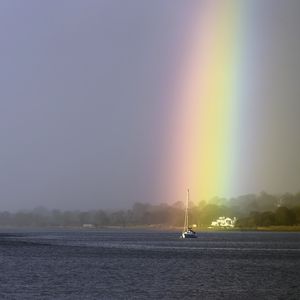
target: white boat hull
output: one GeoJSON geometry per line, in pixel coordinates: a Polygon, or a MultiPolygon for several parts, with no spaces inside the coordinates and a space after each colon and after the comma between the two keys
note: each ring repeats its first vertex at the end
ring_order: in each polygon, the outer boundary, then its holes
{"type": "Polygon", "coordinates": [[[181,236],[181,238],[186,238],[184,239],[189,238],[197,238],[197,234],[195,232],[191,232],[187,231],[188,232],[183,232],[181,236]]]}

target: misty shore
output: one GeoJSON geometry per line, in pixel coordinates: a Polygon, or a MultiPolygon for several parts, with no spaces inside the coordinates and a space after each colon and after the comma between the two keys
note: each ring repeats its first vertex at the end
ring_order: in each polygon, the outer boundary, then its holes
{"type": "MultiPolygon", "coordinates": [[[[76,230],[83,231],[120,231],[128,230],[137,231],[143,231],[178,232],[182,232],[182,227],[173,226],[155,225],[141,225],[139,226],[107,226],[86,228],[82,226],[0,226],[0,231],[26,229],[27,230],[76,230]]],[[[195,228],[195,231],[200,234],[206,232],[262,232],[300,232],[300,226],[299,225],[295,226],[273,226],[241,228],[237,227],[233,228],[211,228],[203,227],[195,228]]]]}
{"type": "MultiPolygon", "coordinates": [[[[160,230],[168,230],[181,232],[183,225],[185,214],[185,205],[181,202],[177,202],[172,204],[166,203],[155,204],[145,203],[135,203],[131,208],[119,210],[105,210],[101,209],[87,210],[71,210],[47,209],[43,207],[39,207],[31,210],[24,210],[15,212],[3,211],[0,210],[0,228],[17,227],[48,228],[82,228],[86,229],[123,228],[142,228],[160,230]]],[[[201,201],[190,204],[189,215],[189,225],[193,227],[197,231],[229,231],[233,230],[278,231],[300,231],[300,194],[271,195],[264,192],[258,195],[250,194],[231,199],[215,198],[210,201],[201,201]],[[219,226],[225,226],[225,228],[219,227],[209,228],[215,226],[218,218],[234,220],[234,228],[228,228],[227,224],[219,224],[219,226]]]]}

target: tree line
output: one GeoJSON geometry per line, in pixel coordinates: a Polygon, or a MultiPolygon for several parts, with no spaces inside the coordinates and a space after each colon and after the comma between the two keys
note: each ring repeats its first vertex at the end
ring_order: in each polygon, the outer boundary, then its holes
{"type": "MultiPolygon", "coordinates": [[[[0,212],[0,226],[22,226],[35,227],[58,226],[68,227],[69,226],[82,226],[85,224],[91,224],[96,227],[115,226],[182,226],[184,218],[184,203],[180,202],[170,204],[163,203],[159,204],[135,203],[130,209],[122,210],[106,211],[101,209],[85,211],[72,210],[66,211],[56,210],[49,210],[41,207],[28,211],[19,211],[14,213],[7,211],[0,212]]],[[[191,203],[189,217],[191,225],[195,224],[199,227],[206,227],[210,225],[212,221],[221,216],[232,217],[238,217],[237,226],[243,228],[251,228],[261,226],[284,225],[300,225],[300,193],[295,194],[273,195],[263,192],[258,195],[251,194],[229,199],[221,198],[214,198],[209,201],[200,201],[197,203],[191,203]]]]}
{"type": "Polygon", "coordinates": [[[287,226],[300,225],[300,206],[297,206],[289,209],[289,208],[283,206],[277,208],[274,212],[270,211],[260,212],[251,212],[248,217],[241,218],[237,220],[237,227],[246,228],[260,227],[277,226],[287,226]]]}

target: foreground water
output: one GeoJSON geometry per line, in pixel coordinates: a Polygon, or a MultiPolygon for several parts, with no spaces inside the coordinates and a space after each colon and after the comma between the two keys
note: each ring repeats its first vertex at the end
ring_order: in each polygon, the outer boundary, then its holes
{"type": "Polygon", "coordinates": [[[255,299],[300,299],[300,233],[236,232],[202,233],[196,240],[178,240],[179,233],[135,230],[2,230],[0,232],[0,299],[255,299]]]}

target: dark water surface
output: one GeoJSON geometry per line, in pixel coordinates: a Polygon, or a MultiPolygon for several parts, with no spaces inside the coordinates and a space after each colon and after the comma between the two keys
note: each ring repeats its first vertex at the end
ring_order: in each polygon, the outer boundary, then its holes
{"type": "Polygon", "coordinates": [[[201,233],[197,240],[178,240],[179,233],[135,230],[0,230],[0,299],[256,299],[300,299],[300,233],[238,232],[201,233]]]}

